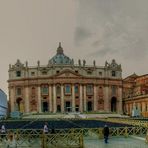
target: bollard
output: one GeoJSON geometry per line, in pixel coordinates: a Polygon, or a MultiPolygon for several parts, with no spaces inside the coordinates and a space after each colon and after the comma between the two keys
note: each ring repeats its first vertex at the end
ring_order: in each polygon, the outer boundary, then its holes
{"type": "Polygon", "coordinates": [[[125,134],[124,135],[126,139],[128,136],[128,129],[129,128],[125,127],[125,134]]]}
{"type": "Polygon", "coordinates": [[[41,148],[47,148],[47,137],[44,132],[43,134],[42,132],[41,137],[41,148]]]}
{"type": "Polygon", "coordinates": [[[99,139],[103,139],[103,128],[99,128],[99,136],[98,134],[99,139]]]}
{"type": "Polygon", "coordinates": [[[80,135],[79,141],[80,145],[80,148],[83,148],[84,147],[83,142],[83,135],[80,135]]]}

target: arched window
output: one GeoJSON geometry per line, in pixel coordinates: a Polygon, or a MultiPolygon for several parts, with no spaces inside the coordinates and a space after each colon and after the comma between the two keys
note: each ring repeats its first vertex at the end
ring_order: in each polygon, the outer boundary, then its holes
{"type": "Polygon", "coordinates": [[[92,84],[88,84],[86,87],[87,96],[88,95],[93,95],[93,85],[92,84]]]}

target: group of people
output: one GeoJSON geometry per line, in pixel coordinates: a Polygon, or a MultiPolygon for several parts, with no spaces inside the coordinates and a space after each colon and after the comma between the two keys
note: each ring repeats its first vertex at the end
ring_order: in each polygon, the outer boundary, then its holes
{"type": "MultiPolygon", "coordinates": [[[[15,138],[15,136],[12,132],[8,133],[7,137],[6,134],[6,129],[4,123],[1,127],[0,131],[1,135],[1,139],[4,139],[4,137],[6,141],[7,139],[7,148],[16,148],[17,146],[15,138]]],[[[105,141],[103,142],[108,143],[108,139],[110,131],[109,132],[109,128],[106,123],[103,130],[104,140],[105,141]]],[[[46,134],[50,133],[49,132],[49,127],[47,122],[45,122],[43,129],[43,133],[46,134]]],[[[55,130],[53,127],[50,131],[51,134],[55,134],[55,130]]]]}
{"type": "Polygon", "coordinates": [[[17,148],[16,140],[15,139],[15,134],[14,136],[13,132],[9,132],[7,135],[6,130],[4,123],[1,127],[0,131],[1,135],[1,142],[3,139],[6,143],[6,147],[9,148],[17,148]]]}

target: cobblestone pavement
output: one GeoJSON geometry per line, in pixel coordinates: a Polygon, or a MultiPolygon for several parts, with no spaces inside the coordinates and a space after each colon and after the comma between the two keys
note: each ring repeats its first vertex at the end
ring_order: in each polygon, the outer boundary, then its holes
{"type": "MultiPolygon", "coordinates": [[[[140,139],[139,139],[135,137],[130,137],[126,138],[122,137],[113,137],[109,138],[109,143],[107,144],[105,144],[103,139],[98,139],[95,137],[87,136],[89,137],[84,137],[84,148],[148,148],[148,144],[146,144],[144,138],[142,139],[144,140],[140,139]]],[[[29,148],[27,147],[34,148],[41,148],[40,140],[38,139],[35,140],[37,141],[33,143],[28,145],[28,142],[26,141],[22,141],[24,142],[18,141],[17,144],[18,144],[17,147],[20,148],[29,148]]],[[[4,142],[0,142],[0,148],[6,148],[6,143],[4,142]]],[[[51,148],[54,148],[50,146],[48,146],[51,148]]],[[[58,148],[60,148],[59,146],[58,148]]]]}
{"type": "Polygon", "coordinates": [[[109,143],[105,144],[103,139],[98,139],[90,137],[88,137],[84,138],[84,140],[85,148],[148,148],[148,144],[146,144],[144,140],[140,140],[135,138],[130,137],[126,138],[122,137],[113,137],[109,139],[109,143]]]}

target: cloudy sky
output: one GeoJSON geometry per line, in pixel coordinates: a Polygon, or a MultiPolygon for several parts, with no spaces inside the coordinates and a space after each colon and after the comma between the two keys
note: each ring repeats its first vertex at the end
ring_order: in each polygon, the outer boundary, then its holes
{"type": "Polygon", "coordinates": [[[37,61],[40,60],[42,65],[46,65],[51,57],[55,55],[58,42],[62,42],[65,54],[75,60],[75,64],[79,59],[86,59],[86,64],[91,65],[93,60],[96,60],[97,65],[103,66],[106,60],[109,62],[115,58],[117,63],[122,64],[123,74],[123,78],[135,72],[139,75],[146,74],[148,73],[147,63],[148,55],[148,0],[10,0],[0,0],[0,65],[1,69],[0,76],[0,88],[4,90],[7,93],[8,70],[9,64],[15,64],[16,60],[19,59],[23,62],[28,61],[29,65],[32,66],[37,65],[37,61]]]}

